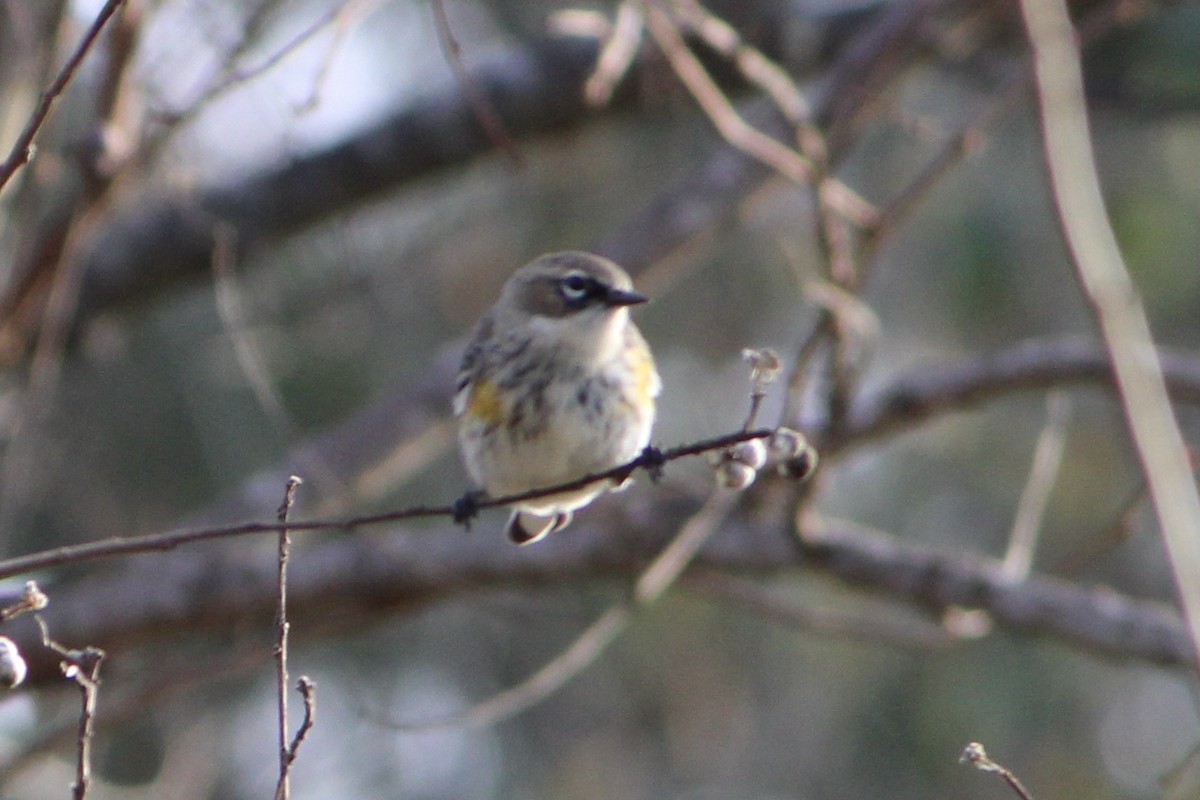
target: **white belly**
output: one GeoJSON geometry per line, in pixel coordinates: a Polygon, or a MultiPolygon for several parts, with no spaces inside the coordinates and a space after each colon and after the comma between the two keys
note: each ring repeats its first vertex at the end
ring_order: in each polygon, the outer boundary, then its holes
{"type": "MultiPolygon", "coordinates": [[[[579,402],[575,396],[550,388],[545,406],[559,411],[526,422],[537,429],[536,436],[522,436],[502,424],[489,432],[478,426],[465,426],[459,433],[465,439],[477,437],[479,447],[467,445],[463,449],[476,451],[477,458],[468,460],[467,466],[474,480],[485,488],[490,496],[499,497],[562,483],[626,463],[639,455],[649,442],[652,415],[631,415],[629,406],[615,397],[601,408],[579,402]]],[[[603,481],[575,491],[523,503],[521,509],[543,514],[573,510],[586,504],[612,484],[603,481]]]]}

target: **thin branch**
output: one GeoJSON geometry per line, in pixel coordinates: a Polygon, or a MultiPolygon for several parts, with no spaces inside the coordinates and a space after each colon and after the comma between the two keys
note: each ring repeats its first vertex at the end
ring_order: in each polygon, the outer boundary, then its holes
{"type": "MultiPolygon", "coordinates": [[[[826,456],[852,444],[858,446],[939,415],[956,411],[1017,391],[1052,388],[1081,383],[1111,384],[1111,366],[1100,349],[1081,340],[1033,340],[981,358],[968,359],[956,364],[926,367],[890,381],[855,407],[849,426],[835,438],[817,436],[816,447],[826,456]]],[[[167,550],[195,542],[278,531],[285,527],[275,523],[248,522],[225,526],[182,529],[138,536],[116,537],[41,551],[0,561],[0,578],[85,560],[167,550]]],[[[600,480],[622,479],[637,469],[726,448],[739,442],[770,436],[771,430],[762,429],[716,437],[658,453],[642,454],[625,465],[563,485],[511,496],[478,500],[477,509],[491,508],[579,487],[600,480]]],[[[288,523],[291,531],[344,530],[407,519],[454,516],[454,504],[438,506],[415,506],[374,515],[288,523]]],[[[1166,351],[1160,355],[1171,388],[1186,402],[1200,403],[1200,360],[1166,351]]]]}
{"type": "Polygon", "coordinates": [[[1013,580],[1023,580],[1029,575],[1040,529],[1043,524],[1044,512],[1060,469],[1071,411],[1071,402],[1063,391],[1055,391],[1046,397],[1046,420],[1037,442],[1029,475],[1019,500],[1006,554],[1003,560],[1003,569],[1013,580]]]}
{"type": "Polygon", "coordinates": [[[106,24],[125,0],[107,0],[54,80],[44,92],[4,163],[0,165],[0,190],[4,187],[15,172],[32,158],[34,151],[34,140],[48,117],[54,105],[74,76],[80,64],[91,49],[106,24]]]}
{"type": "Polygon", "coordinates": [[[965,159],[980,149],[989,129],[1023,96],[1029,77],[1025,71],[1015,71],[990,97],[985,106],[943,142],[935,154],[901,191],[882,207],[876,225],[868,229],[860,244],[860,258],[865,262],[872,262],[894,232],[901,230],[945,177],[965,159]]]}
{"type": "Polygon", "coordinates": [[[306,45],[327,28],[332,27],[334,31],[331,43],[313,79],[313,85],[308,97],[295,108],[297,114],[310,112],[319,103],[319,92],[336,52],[352,24],[371,13],[380,0],[350,0],[326,10],[322,15],[255,65],[238,67],[237,63],[257,40],[256,34],[272,9],[272,2],[262,2],[248,21],[237,45],[225,54],[225,64],[219,74],[208,76],[206,83],[194,92],[191,99],[172,110],[161,110],[156,114],[165,127],[145,150],[142,158],[147,161],[163,148],[172,136],[197,116],[221,95],[252,81],[271,70],[306,45]]]}
{"type": "Polygon", "coordinates": [[[1059,217],[1082,289],[1088,298],[1105,339],[1131,435],[1140,458],[1194,646],[1200,654],[1200,504],[1184,442],[1171,407],[1162,369],[1156,357],[1153,337],[1140,299],[1127,269],[1105,209],[1088,126],[1078,41],[1065,3],[1060,0],[1021,0],[1020,5],[1034,57],[1036,87],[1041,115],[1046,163],[1059,217]]]}
{"type": "MultiPolygon", "coordinates": [[[[290,767],[296,756],[289,745],[288,696],[289,685],[288,666],[288,642],[290,625],[287,615],[287,577],[291,543],[289,531],[285,526],[278,534],[277,553],[277,612],[276,616],[277,636],[275,649],[279,738],[279,775],[275,796],[276,800],[287,800],[290,795],[290,767]]],[[[286,524],[295,499],[296,488],[302,483],[300,478],[291,475],[286,482],[284,499],[277,512],[278,523],[286,524]]]]}
{"type": "Polygon", "coordinates": [[[742,351],[742,358],[750,367],[751,372],[750,377],[751,388],[750,395],[750,403],[747,414],[742,426],[742,431],[749,431],[756,423],[762,403],[766,396],[767,387],[777,379],[782,368],[781,362],[776,352],[769,348],[747,348],[742,351]]]}
{"type": "Polygon", "coordinates": [[[830,174],[829,155],[824,136],[813,120],[812,108],[802,92],[786,71],[756,48],[746,43],[733,27],[695,0],[674,0],[672,7],[681,24],[732,62],[747,81],[756,86],[768,97],[793,129],[799,151],[812,167],[812,185],[819,241],[824,251],[827,273],[845,287],[850,288],[855,284],[856,268],[850,220],[859,228],[872,229],[879,223],[879,212],[874,206],[830,174]]]}
{"type": "Polygon", "coordinates": [[[713,493],[705,504],[688,521],[670,543],[646,569],[635,583],[633,597],[638,605],[645,606],[658,600],[695,558],[700,549],[730,512],[738,496],[738,492],[717,490],[713,493]]]}
{"type": "Polygon", "coordinates": [[[339,12],[337,7],[329,9],[316,21],[277,49],[256,66],[239,69],[236,64],[258,41],[271,13],[277,9],[280,0],[260,0],[244,20],[238,41],[222,55],[223,64],[215,74],[211,73],[202,80],[190,99],[177,110],[159,110],[157,116],[167,125],[167,130],[158,136],[154,147],[148,149],[147,155],[151,155],[165,144],[169,137],[185,123],[194,118],[215,98],[233,88],[262,75],[293,53],[332,22],[339,12]]]}
{"type": "MultiPolygon", "coordinates": [[[[56,548],[0,561],[0,579],[34,570],[94,559],[168,550],[190,543],[279,531],[344,531],[366,526],[411,519],[440,517],[460,518],[464,511],[461,499],[454,504],[435,506],[418,505],[381,513],[340,519],[314,520],[283,523],[242,523],[224,526],[176,530],[138,536],[118,537],[56,548]]],[[[553,486],[495,498],[472,496],[468,504],[472,511],[509,505],[580,488],[599,481],[621,482],[638,469],[658,470],[663,464],[682,458],[725,449],[740,442],[769,437],[774,432],[767,428],[719,436],[663,451],[649,448],[639,456],[618,467],[553,486]]]]}

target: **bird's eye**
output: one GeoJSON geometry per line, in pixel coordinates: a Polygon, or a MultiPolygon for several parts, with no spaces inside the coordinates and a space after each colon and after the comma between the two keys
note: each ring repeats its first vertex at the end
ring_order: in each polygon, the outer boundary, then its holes
{"type": "Polygon", "coordinates": [[[591,282],[586,276],[579,274],[570,274],[561,280],[560,285],[560,291],[566,301],[574,303],[578,303],[584,300],[589,294],[591,287],[591,282]]]}

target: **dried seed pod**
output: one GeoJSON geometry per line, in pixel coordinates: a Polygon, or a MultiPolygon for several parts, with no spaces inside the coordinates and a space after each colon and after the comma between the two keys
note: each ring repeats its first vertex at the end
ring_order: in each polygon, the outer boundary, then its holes
{"type": "Polygon", "coordinates": [[[809,446],[806,437],[800,432],[790,428],[780,427],[771,435],[768,446],[772,461],[783,461],[797,457],[809,446]]]}
{"type": "Polygon", "coordinates": [[[798,454],[779,463],[776,468],[777,474],[787,479],[800,481],[807,480],[816,470],[819,460],[817,451],[807,444],[798,454]]]}
{"type": "Polygon", "coordinates": [[[765,465],[767,457],[767,451],[762,439],[752,439],[735,444],[726,451],[726,458],[746,465],[757,471],[765,465]]]}
{"type": "Polygon", "coordinates": [[[23,682],[27,674],[27,666],[16,644],[7,637],[0,636],[0,686],[10,689],[14,688],[23,682]]]}
{"type": "Polygon", "coordinates": [[[757,475],[757,471],[748,465],[734,460],[726,459],[719,462],[715,468],[718,484],[723,487],[737,491],[747,489],[754,481],[757,475]]]}

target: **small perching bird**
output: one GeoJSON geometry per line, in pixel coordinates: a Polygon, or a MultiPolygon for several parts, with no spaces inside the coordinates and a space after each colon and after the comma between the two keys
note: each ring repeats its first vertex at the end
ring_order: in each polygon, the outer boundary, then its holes
{"type": "MultiPolygon", "coordinates": [[[[648,346],[629,316],[629,308],[648,299],[634,290],[629,275],[612,261],[590,253],[570,251],[544,255],[517,270],[507,281],[496,304],[480,319],[462,359],[454,402],[462,454],[469,476],[494,498],[565,483],[624,464],[638,456],[649,443],[661,382],[648,346]]],[[[568,525],[574,512],[607,490],[617,488],[612,481],[598,481],[585,487],[515,504],[505,532],[519,545],[534,542],[568,525]]]]}

